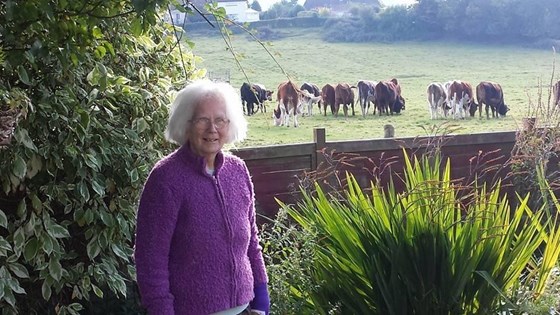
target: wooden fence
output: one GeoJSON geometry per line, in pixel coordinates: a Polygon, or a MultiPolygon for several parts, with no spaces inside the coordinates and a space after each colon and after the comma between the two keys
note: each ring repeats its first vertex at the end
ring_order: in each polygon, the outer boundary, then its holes
{"type": "Polygon", "coordinates": [[[252,176],[255,188],[255,196],[259,213],[272,218],[279,208],[276,198],[286,203],[297,203],[300,179],[309,177],[310,172],[317,174],[323,170],[331,173],[336,170],[340,174],[345,171],[351,171],[364,188],[376,177],[385,185],[392,175],[399,189],[398,176],[402,173],[404,162],[404,151],[408,154],[430,151],[439,148],[443,159],[450,159],[453,179],[471,178],[476,172],[481,180],[489,177],[502,176],[515,143],[516,131],[458,135],[380,139],[327,142],[325,128],[314,129],[314,141],[309,143],[270,146],[232,150],[232,153],[244,159],[252,176]]]}

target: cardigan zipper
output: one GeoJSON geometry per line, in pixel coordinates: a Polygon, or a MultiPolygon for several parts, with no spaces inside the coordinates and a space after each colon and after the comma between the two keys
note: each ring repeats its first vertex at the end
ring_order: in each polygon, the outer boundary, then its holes
{"type": "Polygon", "coordinates": [[[232,299],[231,304],[235,306],[237,303],[237,293],[236,272],[237,268],[235,258],[233,252],[233,232],[230,220],[227,212],[224,195],[219,183],[217,176],[212,176],[214,181],[215,186],[217,190],[220,201],[222,215],[226,224],[226,228],[228,235],[228,239],[230,243],[228,247],[228,250],[233,266],[232,287],[233,285],[232,296],[229,298],[232,299]]]}

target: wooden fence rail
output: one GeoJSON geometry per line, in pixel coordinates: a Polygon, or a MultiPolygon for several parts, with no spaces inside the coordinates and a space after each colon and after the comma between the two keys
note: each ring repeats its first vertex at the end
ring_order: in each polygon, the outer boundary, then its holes
{"type": "Polygon", "coordinates": [[[246,148],[232,150],[232,153],[244,159],[252,176],[255,188],[255,196],[259,213],[272,218],[279,208],[276,198],[286,203],[297,202],[299,195],[293,192],[298,190],[299,180],[305,172],[313,171],[348,155],[362,158],[353,160],[353,163],[342,163],[340,170],[351,171],[361,185],[366,186],[377,176],[385,183],[394,175],[401,174],[404,163],[403,148],[407,153],[424,152],[433,148],[440,148],[442,157],[450,160],[454,179],[466,178],[481,171],[488,176],[497,176],[510,157],[517,136],[515,131],[458,135],[379,139],[327,142],[325,128],[316,128],[314,132],[314,142],[306,143],[246,148]]]}

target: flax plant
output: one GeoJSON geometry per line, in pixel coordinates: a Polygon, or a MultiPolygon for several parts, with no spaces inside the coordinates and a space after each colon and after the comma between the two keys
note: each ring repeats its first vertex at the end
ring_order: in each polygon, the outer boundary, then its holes
{"type": "Polygon", "coordinates": [[[533,211],[528,206],[529,196],[519,197],[516,207],[512,208],[498,183],[488,187],[475,181],[466,188],[451,180],[449,160],[443,165],[439,155],[410,160],[405,153],[405,175],[406,191],[398,194],[393,185],[384,188],[372,183],[367,195],[351,174],[347,174],[347,186],[344,192],[345,199],[336,198],[316,184],[314,193],[303,191],[303,201],[295,206],[284,206],[294,220],[304,228],[317,233],[319,249],[316,255],[314,269],[310,272],[321,288],[312,293],[310,298],[319,314],[326,314],[332,305],[338,305],[340,314],[486,314],[514,311],[517,306],[506,297],[517,287],[522,277],[540,277],[544,283],[558,257],[559,230],[543,216],[543,211],[533,211]],[[537,260],[536,253],[543,244],[545,249],[543,259],[537,260]]]}

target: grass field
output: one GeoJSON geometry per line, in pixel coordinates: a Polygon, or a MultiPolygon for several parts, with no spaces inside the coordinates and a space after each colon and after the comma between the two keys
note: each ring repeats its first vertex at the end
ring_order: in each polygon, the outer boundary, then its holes
{"type": "MultiPolygon", "coordinates": [[[[273,127],[271,114],[274,103],[268,103],[268,112],[249,117],[249,137],[237,147],[306,142],[312,141],[314,127],[326,127],[327,141],[379,138],[383,136],[383,125],[389,123],[395,126],[396,136],[413,136],[429,134],[443,124],[459,126],[457,133],[472,133],[492,131],[516,130],[530,110],[529,100],[537,100],[539,80],[549,86],[552,73],[554,56],[552,52],[508,46],[488,46],[438,42],[374,43],[328,43],[321,40],[319,30],[286,29],[280,31],[286,35],[283,39],[270,42],[265,46],[273,53],[274,60],[257,41],[252,40],[246,35],[233,35],[233,49],[244,57],[240,63],[251,81],[264,84],[267,88],[275,90],[279,83],[286,81],[288,76],[299,86],[305,81],[314,83],[321,87],[327,83],[345,82],[354,85],[361,79],[378,81],[395,77],[400,81],[403,96],[406,100],[406,110],[395,116],[372,116],[362,118],[360,108],[356,105],[356,116],[344,118],[341,109],[337,119],[329,113],[325,116],[316,114],[311,117],[299,117],[299,128],[273,127]],[[506,103],[511,109],[506,118],[487,120],[483,112],[483,119],[476,118],[459,121],[431,120],[427,106],[426,87],[432,81],[443,82],[454,79],[469,81],[474,87],[481,81],[488,80],[502,84],[506,103]]],[[[221,37],[200,36],[188,34],[195,43],[194,53],[204,59],[198,66],[216,72],[229,70],[231,74],[231,84],[238,88],[246,80],[223,41],[221,37]]],[[[548,98],[548,87],[544,95],[548,98]]]]}

